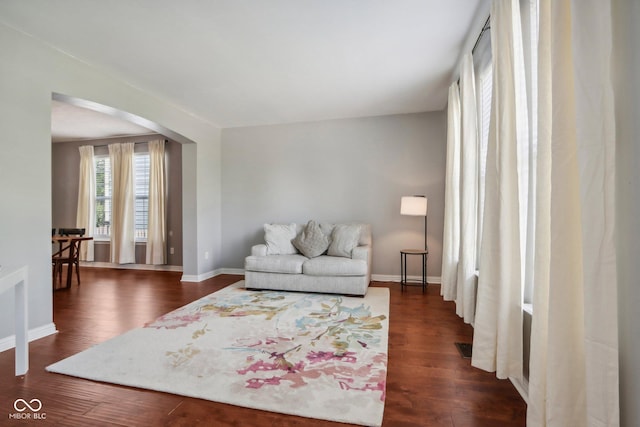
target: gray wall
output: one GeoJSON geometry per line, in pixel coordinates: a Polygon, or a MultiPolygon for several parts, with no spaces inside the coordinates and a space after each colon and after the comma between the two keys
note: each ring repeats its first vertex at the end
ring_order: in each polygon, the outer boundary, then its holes
{"type": "MultiPolygon", "coordinates": [[[[29,266],[29,326],[33,335],[50,333],[53,327],[51,269],[50,263],[51,249],[50,235],[52,211],[51,159],[51,94],[58,93],[95,102],[134,114],[175,132],[187,141],[195,142],[197,156],[190,157],[183,167],[207,171],[196,176],[187,190],[195,194],[184,207],[183,212],[198,209],[198,216],[192,219],[191,227],[196,231],[184,239],[183,247],[193,252],[207,250],[213,255],[206,264],[198,256],[185,270],[185,274],[200,275],[220,265],[220,129],[213,125],[105,73],[49,47],[43,43],[0,24],[0,132],[3,136],[0,160],[0,265],[29,266]]],[[[14,306],[11,290],[0,297],[0,341],[14,334],[14,306]]]]}
{"type": "Polygon", "coordinates": [[[637,24],[640,20],[640,2],[634,1],[624,2],[613,2],[614,56],[614,87],[616,99],[616,165],[617,169],[616,196],[616,227],[617,251],[619,342],[621,426],[640,426],[640,406],[638,402],[640,394],[640,335],[638,327],[638,318],[640,303],[640,265],[638,261],[640,252],[640,167],[640,84],[637,78],[640,74],[640,29],[637,24]]]}
{"type": "MultiPolygon", "coordinates": [[[[65,227],[75,227],[76,222],[77,200],[79,181],[79,164],[80,158],[78,147],[85,145],[100,146],[94,150],[96,154],[104,154],[108,152],[106,144],[128,142],[144,142],[164,137],[159,135],[136,137],[126,137],[68,142],[57,142],[52,144],[52,227],[57,229],[65,227]]],[[[181,145],[174,141],[168,140],[165,146],[167,183],[166,219],[167,223],[167,265],[182,266],[182,170],[181,145]],[[174,254],[169,253],[170,247],[174,247],[174,254]]],[[[109,262],[110,251],[108,242],[95,242],[95,262],[109,262]]],[[[146,245],[139,242],[136,246],[136,264],[146,264],[146,245]]],[[[136,152],[145,148],[147,144],[136,144],[136,152]]]]}
{"type": "MultiPolygon", "coordinates": [[[[374,239],[373,274],[384,275],[400,275],[399,250],[405,248],[421,248],[424,244],[424,218],[400,216],[400,198],[404,195],[425,194],[428,198],[428,240],[431,253],[428,262],[428,276],[440,277],[443,224],[446,141],[446,113],[438,112],[315,122],[296,124],[224,129],[222,133],[222,225],[222,262],[225,267],[242,268],[244,259],[252,245],[263,241],[262,225],[269,222],[306,222],[311,219],[333,222],[346,221],[364,221],[372,224],[374,239]]],[[[418,274],[418,268],[411,268],[410,274],[418,274]]]]}

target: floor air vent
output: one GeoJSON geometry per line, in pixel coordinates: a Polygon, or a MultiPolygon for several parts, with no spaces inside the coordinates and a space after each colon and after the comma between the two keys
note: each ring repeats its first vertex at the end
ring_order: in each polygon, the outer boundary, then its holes
{"type": "Polygon", "coordinates": [[[471,358],[472,356],[472,344],[468,343],[457,343],[459,342],[455,343],[455,344],[463,358],[471,358]]]}

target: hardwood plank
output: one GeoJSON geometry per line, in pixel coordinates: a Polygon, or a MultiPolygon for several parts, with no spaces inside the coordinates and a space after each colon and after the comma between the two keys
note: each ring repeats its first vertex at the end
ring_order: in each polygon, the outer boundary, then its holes
{"type": "MultiPolygon", "coordinates": [[[[15,425],[19,421],[7,419],[17,398],[41,400],[48,419],[39,424],[62,426],[263,426],[301,426],[336,427],[343,424],[261,411],[152,391],[95,382],[46,372],[46,366],[153,320],[159,316],[240,280],[241,276],[223,275],[198,283],[180,283],[181,273],[83,268],[81,286],[54,292],[54,321],[60,333],[31,343],[30,350],[31,367],[27,375],[15,378],[13,371],[14,350],[0,352],[0,425],[15,425]]],[[[494,375],[472,368],[469,360],[461,358],[454,342],[471,342],[473,330],[456,315],[454,303],[442,301],[437,286],[429,285],[426,295],[413,287],[402,293],[398,283],[376,282],[372,286],[389,288],[391,293],[387,394],[383,427],[431,426],[453,427],[498,426],[525,426],[526,406],[510,382],[496,379],[494,375]]]]}

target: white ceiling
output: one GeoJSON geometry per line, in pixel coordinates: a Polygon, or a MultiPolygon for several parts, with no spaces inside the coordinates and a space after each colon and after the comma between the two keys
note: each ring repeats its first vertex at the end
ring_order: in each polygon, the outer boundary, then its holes
{"type": "Polygon", "coordinates": [[[135,1],[40,0],[3,0],[0,4],[0,22],[26,33],[182,108],[220,127],[234,127],[441,110],[446,106],[447,89],[462,49],[487,0],[142,0],[135,1]]]}
{"type": "Polygon", "coordinates": [[[111,115],[59,101],[53,100],[52,105],[51,130],[52,142],[63,142],[92,139],[98,139],[122,136],[142,135],[156,133],[151,130],[133,123],[129,121],[118,118],[111,115]]]}

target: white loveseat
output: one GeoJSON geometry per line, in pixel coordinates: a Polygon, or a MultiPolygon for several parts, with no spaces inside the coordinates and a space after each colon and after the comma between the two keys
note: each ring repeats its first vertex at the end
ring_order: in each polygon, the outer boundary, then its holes
{"type": "Polygon", "coordinates": [[[338,224],[319,224],[311,221],[307,224],[265,224],[265,243],[252,246],[251,255],[245,258],[245,287],[251,289],[262,289],[330,293],[349,295],[365,295],[371,279],[372,240],[370,225],[360,223],[338,224]],[[323,250],[325,243],[327,247],[323,250]]]}

